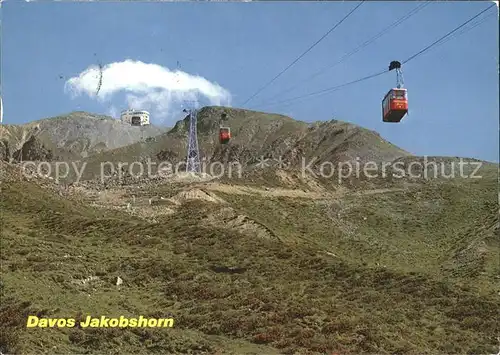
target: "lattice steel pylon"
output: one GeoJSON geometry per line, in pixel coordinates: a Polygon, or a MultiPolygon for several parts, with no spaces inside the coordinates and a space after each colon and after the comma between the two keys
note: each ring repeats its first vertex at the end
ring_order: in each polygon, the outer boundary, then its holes
{"type": "Polygon", "coordinates": [[[200,160],[198,144],[197,133],[197,109],[191,109],[189,110],[184,110],[184,112],[188,112],[190,116],[190,123],[189,127],[187,159],[186,168],[186,172],[200,173],[200,160]]]}

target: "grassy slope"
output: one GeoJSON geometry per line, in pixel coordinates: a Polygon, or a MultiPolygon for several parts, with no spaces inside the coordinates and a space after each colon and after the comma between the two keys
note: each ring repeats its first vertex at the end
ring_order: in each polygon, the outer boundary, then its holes
{"type": "Polygon", "coordinates": [[[457,180],[453,181],[432,181],[426,184],[416,185],[407,190],[375,194],[357,194],[344,196],[334,199],[312,202],[306,199],[293,199],[221,194],[222,198],[237,206],[242,213],[265,225],[278,235],[285,236],[291,242],[307,243],[356,264],[373,266],[379,264],[401,272],[417,271],[438,278],[446,277],[487,288],[489,293],[499,287],[500,267],[498,260],[500,248],[497,238],[498,232],[498,198],[494,193],[497,183],[493,178],[480,181],[457,180]],[[474,255],[482,244],[486,250],[482,255],[474,255]],[[463,254],[465,261],[456,260],[457,254],[463,254]]]}
{"type": "MultiPolygon", "coordinates": [[[[0,343],[2,351],[25,353],[56,352],[60,353],[94,351],[115,353],[147,351],[163,353],[167,352],[206,351],[212,352],[220,347],[226,352],[235,349],[255,353],[275,351],[271,348],[261,347],[247,342],[218,337],[216,333],[206,335],[194,329],[189,331],[179,318],[179,304],[169,290],[168,282],[174,274],[184,275],[188,280],[199,267],[193,260],[185,261],[186,252],[171,246],[173,235],[159,224],[151,225],[122,214],[110,212],[105,213],[63,200],[48,193],[29,183],[18,182],[4,186],[2,205],[2,307],[1,314],[3,322],[0,343]],[[177,323],[175,329],[123,331],[91,330],[28,330],[24,328],[27,313],[48,317],[78,317],[80,311],[84,314],[117,316],[122,315],[168,317],[174,314],[177,323]],[[82,286],[76,282],[91,276],[97,276],[101,279],[82,286]],[[118,275],[124,279],[124,284],[119,290],[114,284],[118,275]]],[[[182,238],[192,238],[190,231],[186,228],[174,234],[182,238]]]]}
{"type": "MultiPolygon", "coordinates": [[[[2,319],[6,319],[0,343],[2,351],[37,352],[153,352],[222,351],[269,353],[277,348],[286,353],[324,352],[328,351],[392,353],[493,353],[497,347],[499,297],[486,286],[498,271],[490,258],[478,288],[468,273],[458,273],[455,279],[439,274],[440,266],[454,255],[453,251],[478,236],[475,227],[485,224],[498,209],[494,192],[497,183],[491,180],[479,182],[464,181],[439,186],[431,184],[404,194],[369,195],[337,201],[341,220],[330,217],[335,205],[295,199],[262,199],[220,194],[232,205],[276,232],[286,243],[207,226],[205,217],[214,212],[214,205],[200,202],[187,203],[173,216],[162,217],[158,223],[149,223],[119,212],[95,210],[78,203],[64,200],[27,182],[4,182],[2,194],[2,319]],[[85,314],[175,316],[176,328],[165,330],[25,330],[23,317],[29,310],[50,316],[72,317],[81,312],[85,314]],[[245,269],[241,274],[216,273],[214,266],[236,266],[245,269]],[[100,280],[82,286],[72,281],[98,275],[100,280]],[[118,289],[114,284],[118,275],[125,283],[118,289]],[[340,257],[333,257],[322,253],[326,249],[340,257]],[[376,267],[377,261],[387,267],[376,267]]],[[[492,256],[499,248],[489,238],[492,256]]]]}

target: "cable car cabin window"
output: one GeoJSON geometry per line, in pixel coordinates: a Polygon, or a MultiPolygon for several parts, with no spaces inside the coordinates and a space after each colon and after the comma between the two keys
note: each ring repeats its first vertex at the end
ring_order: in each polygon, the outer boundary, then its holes
{"type": "Polygon", "coordinates": [[[403,100],[406,98],[406,91],[402,90],[395,90],[392,95],[394,99],[398,99],[403,100]]]}
{"type": "Polygon", "coordinates": [[[386,96],[385,94],[384,100],[382,102],[382,115],[385,117],[389,111],[391,104],[390,106],[391,98],[391,92],[388,92],[386,96]]]}
{"type": "Polygon", "coordinates": [[[383,107],[386,108],[389,106],[390,97],[388,96],[387,95],[383,102],[383,107]]]}

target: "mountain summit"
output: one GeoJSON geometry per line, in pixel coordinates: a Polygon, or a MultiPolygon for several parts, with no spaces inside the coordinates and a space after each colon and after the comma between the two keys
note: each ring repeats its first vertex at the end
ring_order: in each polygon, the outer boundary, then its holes
{"type": "MultiPolygon", "coordinates": [[[[25,144],[33,145],[34,141],[45,150],[49,151],[53,160],[81,159],[106,150],[114,149],[132,144],[141,140],[143,133],[145,139],[155,136],[169,129],[150,125],[144,127],[144,132],[138,127],[130,126],[110,117],[78,111],[63,115],[39,120],[20,125],[0,125],[0,147],[4,160],[9,155],[12,159],[21,158],[21,151],[26,151],[25,144]]],[[[25,156],[23,160],[36,160],[38,154],[25,156]]]]}

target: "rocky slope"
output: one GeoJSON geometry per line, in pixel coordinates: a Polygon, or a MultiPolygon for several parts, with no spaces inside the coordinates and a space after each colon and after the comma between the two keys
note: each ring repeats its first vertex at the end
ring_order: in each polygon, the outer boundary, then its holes
{"type": "MultiPolygon", "coordinates": [[[[201,158],[208,163],[215,161],[225,163],[237,162],[247,167],[251,167],[263,159],[269,159],[273,161],[280,159],[284,165],[300,167],[303,159],[316,168],[325,161],[333,163],[344,161],[374,162],[389,161],[402,157],[410,156],[409,153],[391,144],[382,138],[377,133],[349,123],[338,121],[308,123],[295,120],[289,117],[274,114],[222,107],[203,107],[198,114],[198,140],[201,158]],[[231,127],[232,141],[226,145],[220,145],[218,141],[218,133],[220,125],[231,127]],[[224,113],[226,118],[222,119],[224,113]]],[[[90,178],[100,171],[99,167],[102,162],[113,162],[130,163],[150,159],[155,162],[166,161],[173,164],[185,161],[188,141],[189,116],[177,123],[171,130],[156,137],[156,141],[148,143],[136,143],[120,148],[104,152],[86,159],[87,168],[85,178],[90,178]]]]}
{"type": "Polygon", "coordinates": [[[24,144],[31,146],[32,156],[26,156],[25,160],[36,160],[37,156],[45,156],[50,152],[51,160],[78,160],[100,152],[129,145],[139,141],[143,138],[147,139],[158,135],[168,130],[167,128],[151,126],[145,126],[143,133],[140,128],[123,124],[118,120],[106,116],[96,115],[84,112],[73,112],[66,115],[34,121],[23,125],[0,125],[0,158],[5,160],[10,158],[19,159],[22,155],[21,151],[29,149],[24,144]],[[33,151],[33,144],[39,146],[41,151],[37,153],[33,151]]]}

